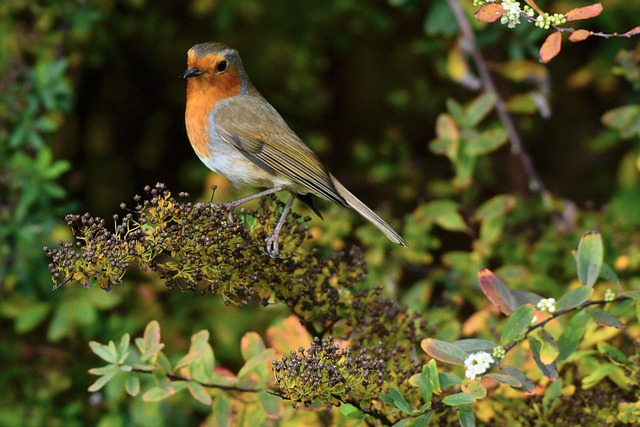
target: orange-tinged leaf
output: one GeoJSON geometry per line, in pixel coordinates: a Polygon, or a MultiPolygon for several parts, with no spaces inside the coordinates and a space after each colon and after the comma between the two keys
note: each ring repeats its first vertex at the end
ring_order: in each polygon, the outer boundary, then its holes
{"type": "Polygon", "coordinates": [[[564,15],[567,21],[572,21],[592,18],[598,16],[602,12],[603,8],[602,3],[596,3],[591,5],[577,8],[573,9],[566,13],[564,15]]]}
{"type": "Polygon", "coordinates": [[[526,3],[536,11],[539,15],[543,15],[544,13],[544,11],[536,4],[534,0],[525,0],[525,4],[526,3]]]}
{"type": "Polygon", "coordinates": [[[559,53],[561,49],[562,35],[559,31],[553,33],[548,36],[543,44],[540,49],[540,61],[543,63],[548,63],[552,59],[559,53]]]}
{"type": "Polygon", "coordinates": [[[492,272],[486,268],[479,271],[478,276],[478,281],[482,291],[493,304],[500,309],[500,311],[506,315],[511,315],[518,306],[514,296],[501,279],[492,272]]]}
{"type": "Polygon", "coordinates": [[[268,328],[266,334],[266,339],[270,346],[274,348],[279,354],[286,354],[301,347],[306,348],[310,347],[312,340],[308,332],[302,325],[298,317],[291,315],[284,320],[282,325],[273,325],[268,328]]]}
{"type": "Polygon", "coordinates": [[[505,12],[504,8],[498,3],[490,3],[481,7],[475,14],[476,19],[480,21],[489,23],[494,22],[502,16],[505,12]]]}
{"type": "Polygon", "coordinates": [[[621,35],[629,37],[639,34],[640,34],[640,26],[637,26],[621,35]]]}
{"type": "Polygon", "coordinates": [[[577,42],[582,41],[586,39],[592,35],[592,32],[587,30],[582,29],[578,29],[569,36],[569,40],[573,42],[577,42]]]}

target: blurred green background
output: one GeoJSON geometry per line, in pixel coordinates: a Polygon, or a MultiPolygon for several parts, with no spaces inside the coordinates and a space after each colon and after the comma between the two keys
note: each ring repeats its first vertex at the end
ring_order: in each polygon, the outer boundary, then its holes
{"type": "MultiPolygon", "coordinates": [[[[638,48],[636,39],[593,39],[565,48],[538,79],[509,80],[498,66],[508,60],[537,59],[537,50],[545,34],[533,28],[473,25],[504,97],[536,90],[552,108],[547,120],[532,111],[517,117],[517,125],[544,183],[553,193],[577,203],[578,226],[561,236],[535,194],[530,194],[520,165],[507,146],[479,160],[472,185],[461,189],[452,184],[451,162],[429,150],[437,118],[449,97],[466,104],[478,94],[455,81],[457,25],[445,1],[267,0],[191,0],[187,2],[130,0],[4,0],[0,6],[0,356],[1,426],[78,425],[190,425],[206,416],[206,408],[179,397],[170,405],[145,403],[117,394],[89,394],[85,390],[94,379],[85,372],[96,363],[86,342],[116,339],[126,332],[138,334],[151,318],[161,321],[165,341],[184,351],[190,335],[203,327],[211,330],[218,361],[234,369],[239,337],[248,330],[260,331],[286,311],[281,307],[224,307],[217,298],[167,291],[154,276],[134,272],[109,294],[72,285],[54,293],[42,246],[72,240],[63,215],[87,211],[108,219],[145,186],[163,181],[173,192],[188,191],[194,200],[209,200],[211,183],[219,184],[216,201],[229,201],[251,190],[236,190],[207,171],[190,148],[184,127],[186,51],[195,43],[220,40],[238,49],[253,83],[346,186],[397,227],[420,220],[420,207],[440,198],[454,199],[463,215],[494,195],[508,193],[520,200],[503,237],[480,266],[533,265],[540,283],[564,283],[572,276],[561,267],[572,261],[567,256],[586,226],[603,228],[613,259],[626,259],[630,278],[637,269],[637,227],[640,223],[637,127],[606,128],[600,117],[615,107],[638,103],[638,48]]],[[[326,220],[312,219],[320,247],[341,249],[353,243],[354,233],[373,248],[368,253],[371,284],[381,284],[425,313],[431,305],[444,309],[433,318],[459,332],[462,319],[482,304],[472,288],[475,264],[456,262],[455,251],[473,254],[477,234],[454,232],[441,226],[405,236],[412,246],[406,253],[375,242],[381,238],[357,217],[322,202],[326,220]],[[471,305],[455,296],[466,285],[471,305]]],[[[607,2],[603,16],[584,25],[610,33],[626,31],[640,21],[640,11],[620,2],[607,2]]],[[[562,11],[583,3],[570,0],[544,6],[562,11]]],[[[526,289],[527,277],[515,275],[526,289]]]]}

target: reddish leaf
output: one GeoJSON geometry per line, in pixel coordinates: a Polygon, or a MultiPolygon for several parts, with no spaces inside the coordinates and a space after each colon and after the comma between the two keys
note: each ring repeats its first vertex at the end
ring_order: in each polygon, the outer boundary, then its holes
{"type": "Polygon", "coordinates": [[[569,40],[573,42],[577,42],[582,41],[586,39],[592,35],[592,32],[587,30],[582,29],[578,29],[569,36],[569,40]]]}
{"type": "Polygon", "coordinates": [[[564,15],[567,21],[572,21],[592,18],[598,16],[602,12],[603,8],[602,3],[596,3],[591,5],[577,8],[571,10],[564,15]]]}
{"type": "Polygon", "coordinates": [[[476,19],[480,21],[489,23],[494,22],[502,16],[505,12],[501,4],[497,3],[490,3],[481,7],[475,14],[476,19]]]}
{"type": "Polygon", "coordinates": [[[501,279],[488,269],[482,269],[478,274],[478,282],[483,292],[492,303],[496,306],[506,315],[511,315],[518,306],[514,296],[501,279]]]}
{"type": "Polygon", "coordinates": [[[562,34],[558,31],[553,33],[548,36],[540,49],[540,61],[543,63],[548,63],[552,59],[560,52],[561,48],[562,34]]]}
{"type": "Polygon", "coordinates": [[[629,37],[639,34],[640,34],[640,26],[638,26],[634,28],[621,35],[629,37]]]}

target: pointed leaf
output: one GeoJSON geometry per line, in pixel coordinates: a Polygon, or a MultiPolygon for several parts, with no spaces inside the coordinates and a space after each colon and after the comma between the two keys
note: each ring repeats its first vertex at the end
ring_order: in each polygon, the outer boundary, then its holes
{"type": "Polygon", "coordinates": [[[107,362],[112,363],[117,363],[117,354],[111,351],[109,346],[100,343],[95,341],[89,341],[89,345],[93,353],[95,354],[107,362]]]}
{"type": "Polygon", "coordinates": [[[492,111],[495,104],[496,96],[492,92],[487,92],[473,100],[466,110],[466,120],[465,127],[474,127],[478,124],[492,111]]]}
{"type": "Polygon", "coordinates": [[[525,305],[517,308],[515,312],[508,318],[503,327],[503,330],[500,342],[503,346],[511,343],[515,340],[530,327],[535,311],[534,307],[530,305],[525,305]]]}
{"type": "Polygon", "coordinates": [[[510,386],[514,388],[522,388],[522,383],[518,379],[512,376],[499,373],[489,373],[484,375],[489,377],[499,382],[510,386]]]}
{"type": "Polygon", "coordinates": [[[587,30],[581,29],[579,29],[575,31],[569,36],[569,40],[573,42],[578,42],[586,40],[586,39],[592,35],[592,32],[587,30]]]}
{"type": "Polygon", "coordinates": [[[501,279],[488,269],[482,269],[478,274],[478,282],[483,292],[494,305],[499,308],[502,313],[509,315],[517,308],[517,304],[513,295],[501,279]]]}
{"type": "Polygon", "coordinates": [[[558,30],[548,36],[545,40],[543,44],[540,49],[540,61],[543,63],[547,63],[557,56],[561,49],[562,35],[558,30]]]}
{"type": "Polygon", "coordinates": [[[614,315],[602,309],[598,308],[592,308],[587,310],[587,312],[595,322],[599,324],[599,325],[612,327],[620,329],[624,328],[625,325],[614,315]]]}
{"type": "Polygon", "coordinates": [[[480,132],[473,138],[467,141],[464,147],[466,153],[474,157],[490,153],[496,150],[506,143],[508,139],[508,136],[505,130],[501,128],[493,128],[480,132]]]}
{"type": "Polygon", "coordinates": [[[587,232],[581,239],[578,247],[577,256],[577,261],[578,277],[581,283],[586,286],[593,286],[599,275],[603,259],[603,254],[604,250],[601,235],[597,232],[587,232]]]}
{"type": "Polygon", "coordinates": [[[604,263],[602,263],[599,276],[604,279],[609,281],[613,283],[622,291],[622,287],[618,278],[615,272],[608,264],[604,263]]]}
{"type": "Polygon", "coordinates": [[[589,299],[593,293],[593,288],[584,286],[579,287],[569,291],[559,298],[556,304],[556,308],[558,311],[573,308],[578,306],[589,299]]]}
{"type": "Polygon", "coordinates": [[[556,361],[560,362],[567,359],[577,348],[586,330],[589,321],[589,317],[585,310],[580,310],[568,322],[562,332],[558,340],[559,355],[556,361]]]}
{"type": "Polygon", "coordinates": [[[454,364],[463,365],[465,360],[469,355],[469,354],[456,345],[440,340],[430,338],[422,339],[421,345],[422,349],[428,354],[435,359],[454,364]]]}
{"type": "Polygon", "coordinates": [[[500,18],[505,12],[504,8],[498,3],[488,3],[480,8],[475,14],[476,19],[480,21],[489,23],[494,22],[500,18]]]}
{"type": "Polygon", "coordinates": [[[592,18],[598,16],[602,12],[603,8],[602,3],[598,3],[590,5],[573,9],[563,15],[567,21],[572,21],[592,18]]]}

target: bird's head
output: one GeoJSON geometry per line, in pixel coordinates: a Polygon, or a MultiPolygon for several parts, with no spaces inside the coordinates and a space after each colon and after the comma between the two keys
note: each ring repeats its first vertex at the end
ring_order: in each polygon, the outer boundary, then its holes
{"type": "Polygon", "coordinates": [[[245,92],[250,86],[249,80],[244,70],[241,59],[237,51],[222,43],[210,42],[195,45],[187,52],[187,68],[182,77],[188,80],[188,91],[193,90],[212,92],[215,97],[222,99],[245,92]]]}

